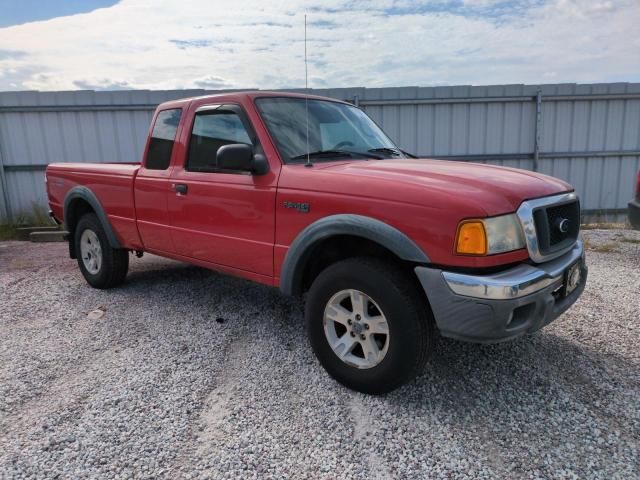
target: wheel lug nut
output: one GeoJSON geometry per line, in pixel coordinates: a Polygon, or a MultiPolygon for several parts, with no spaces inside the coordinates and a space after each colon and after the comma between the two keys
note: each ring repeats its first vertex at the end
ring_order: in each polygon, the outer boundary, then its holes
{"type": "Polygon", "coordinates": [[[361,317],[358,313],[356,316],[356,320],[360,320],[361,318],[361,317]]]}
{"type": "Polygon", "coordinates": [[[361,334],[360,337],[362,340],[365,340],[366,338],[364,334],[361,334]]]}
{"type": "Polygon", "coordinates": [[[350,332],[350,335],[353,337],[355,337],[355,333],[354,332],[350,332]]]}
{"type": "Polygon", "coordinates": [[[364,324],[365,329],[369,330],[368,329],[370,328],[369,324],[364,324]]]}
{"type": "Polygon", "coordinates": [[[348,319],[347,322],[350,326],[352,324],[352,320],[350,319],[348,319]]]}

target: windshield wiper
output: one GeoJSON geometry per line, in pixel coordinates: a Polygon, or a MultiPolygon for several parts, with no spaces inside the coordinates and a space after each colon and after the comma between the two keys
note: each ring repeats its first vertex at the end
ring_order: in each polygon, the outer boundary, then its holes
{"type": "Polygon", "coordinates": [[[371,158],[382,159],[383,157],[369,153],[360,152],[344,150],[319,150],[312,152],[306,153],[292,157],[291,156],[290,160],[295,160],[306,159],[308,155],[309,158],[317,157],[339,157],[346,156],[351,157],[358,156],[356,157],[371,158]]]}
{"type": "Polygon", "coordinates": [[[368,152],[376,152],[389,153],[389,154],[398,156],[402,155],[402,151],[398,148],[390,147],[379,147],[377,148],[369,149],[368,152]]]}
{"type": "Polygon", "coordinates": [[[312,152],[306,153],[289,158],[292,160],[303,159],[309,157],[332,156],[352,156],[352,152],[341,150],[320,150],[312,152]]]}

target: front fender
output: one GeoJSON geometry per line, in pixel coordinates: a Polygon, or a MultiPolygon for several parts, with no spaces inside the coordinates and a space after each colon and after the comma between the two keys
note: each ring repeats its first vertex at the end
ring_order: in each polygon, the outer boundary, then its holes
{"type": "Polygon", "coordinates": [[[395,228],[379,220],[369,217],[352,214],[337,214],[319,219],[300,232],[289,247],[282,266],[280,278],[280,290],[287,295],[298,295],[302,293],[302,283],[306,264],[309,259],[314,246],[320,242],[333,236],[342,235],[357,236],[377,243],[389,250],[403,260],[425,264],[430,262],[428,256],[407,236],[395,228]]]}

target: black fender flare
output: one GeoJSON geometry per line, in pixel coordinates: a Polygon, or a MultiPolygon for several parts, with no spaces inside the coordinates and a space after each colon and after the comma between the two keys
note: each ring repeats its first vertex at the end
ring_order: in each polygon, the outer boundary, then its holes
{"type": "Polygon", "coordinates": [[[337,214],[322,218],[309,225],[301,231],[291,244],[284,259],[280,274],[280,290],[286,295],[298,295],[302,294],[304,269],[309,259],[314,246],[319,242],[336,235],[344,235],[357,236],[377,243],[394,253],[401,259],[422,264],[430,263],[428,256],[405,234],[388,224],[370,217],[353,214],[337,214]]]}
{"type": "Polygon", "coordinates": [[[109,221],[104,209],[96,196],[89,188],[82,186],[76,186],[69,190],[64,199],[64,217],[65,229],[70,232],[70,242],[73,242],[73,234],[75,229],[75,225],[79,219],[74,218],[71,209],[72,203],[76,200],[80,199],[89,204],[96,214],[104,230],[111,247],[114,248],[122,248],[109,221]],[[68,222],[73,219],[73,225],[68,222]],[[73,229],[69,228],[73,226],[73,229]]]}

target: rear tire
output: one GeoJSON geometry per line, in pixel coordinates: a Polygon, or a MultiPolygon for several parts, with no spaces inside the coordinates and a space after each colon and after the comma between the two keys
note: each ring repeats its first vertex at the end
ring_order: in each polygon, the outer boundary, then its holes
{"type": "Polygon", "coordinates": [[[434,322],[429,306],[424,297],[410,277],[396,265],[372,258],[354,258],[338,262],[325,269],[314,281],[309,291],[305,312],[308,336],[314,352],[323,366],[332,377],[347,387],[364,393],[375,394],[387,393],[410,381],[422,371],[434,347],[434,322]]]}
{"type": "Polygon", "coordinates": [[[115,249],[111,247],[105,232],[97,216],[93,213],[87,213],[81,217],[76,227],[74,235],[75,250],[79,267],[85,279],[93,288],[106,289],[114,287],[123,283],[127,275],[129,262],[129,254],[127,250],[121,249],[115,249]]]}

